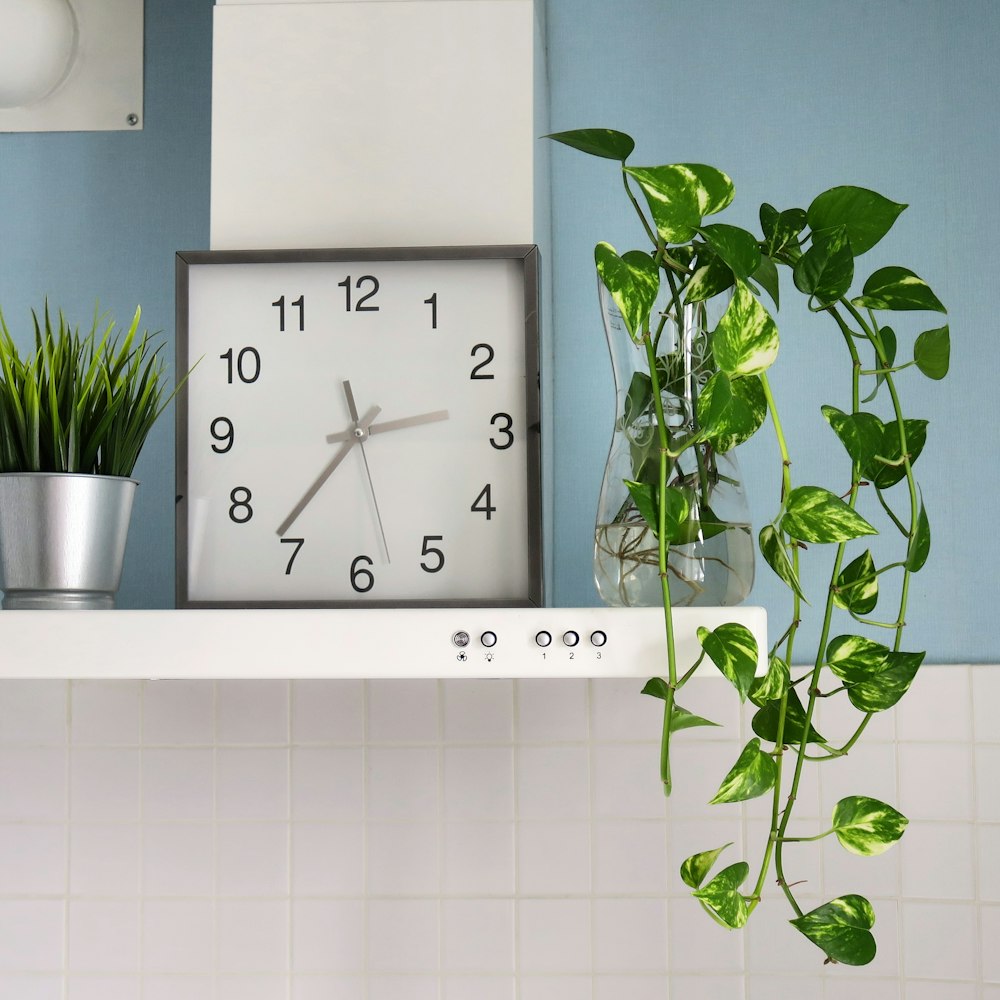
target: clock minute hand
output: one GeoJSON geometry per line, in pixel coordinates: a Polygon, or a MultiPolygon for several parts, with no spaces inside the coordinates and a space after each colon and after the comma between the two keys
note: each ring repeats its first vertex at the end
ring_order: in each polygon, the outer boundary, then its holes
{"type": "Polygon", "coordinates": [[[387,563],[392,563],[381,517],[377,498],[364,445],[364,440],[370,432],[370,428],[362,428],[350,382],[345,379],[343,385],[351,417],[355,424],[355,430],[372,498],[378,526],[386,556],[387,563]]]}
{"type": "Polygon", "coordinates": [[[345,443],[324,468],[316,479],[275,532],[280,536],[284,536],[298,517],[319,491],[335,470],[343,461],[353,446],[360,443],[361,439],[358,435],[358,431],[366,432],[381,410],[379,406],[374,406],[343,439],[345,443]]]}
{"type": "MultiPolygon", "coordinates": [[[[449,419],[449,413],[446,409],[372,424],[368,428],[369,434],[375,434],[449,419]]],[[[348,440],[353,434],[352,430],[326,435],[326,441],[330,443],[348,440]]]]}

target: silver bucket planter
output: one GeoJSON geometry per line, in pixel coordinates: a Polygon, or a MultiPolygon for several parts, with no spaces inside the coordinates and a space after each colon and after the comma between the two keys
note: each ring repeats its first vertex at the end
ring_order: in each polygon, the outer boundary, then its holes
{"type": "Polygon", "coordinates": [[[128,478],[83,474],[38,473],[0,473],[0,587],[5,592],[2,605],[5,610],[48,609],[113,609],[120,580],[136,481],[128,478]]]}

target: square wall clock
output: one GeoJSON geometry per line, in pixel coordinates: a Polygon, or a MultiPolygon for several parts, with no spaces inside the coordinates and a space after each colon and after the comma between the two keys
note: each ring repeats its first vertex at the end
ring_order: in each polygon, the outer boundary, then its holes
{"type": "Polygon", "coordinates": [[[177,603],[179,607],[526,606],[542,604],[541,514],[539,476],[538,251],[534,245],[486,247],[182,252],[177,254],[177,371],[194,368],[177,399],[177,603]]]}

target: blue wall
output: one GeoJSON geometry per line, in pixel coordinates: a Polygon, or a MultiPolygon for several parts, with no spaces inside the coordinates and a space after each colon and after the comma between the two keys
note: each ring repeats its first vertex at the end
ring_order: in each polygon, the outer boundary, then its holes
{"type": "MultiPolygon", "coordinates": [[[[9,328],[27,344],[30,339],[30,308],[40,307],[47,295],[52,306],[61,306],[74,324],[89,325],[96,303],[127,326],[138,303],[142,306],[144,327],[163,331],[169,342],[169,364],[173,365],[174,251],[209,246],[209,197],[212,0],[147,0],[145,7],[145,119],[143,131],[0,134],[0,302],[9,328]]],[[[174,454],[172,408],[155,427],[134,473],[142,484],[137,493],[119,601],[121,608],[173,606],[173,532],[174,454]]]]}
{"type": "MultiPolygon", "coordinates": [[[[640,141],[633,162],[705,161],[727,170],[737,185],[737,202],[721,219],[753,228],[759,202],[800,206],[834,183],[860,183],[910,205],[885,244],[865,258],[870,269],[885,263],[905,264],[926,278],[950,308],[954,347],[952,375],[942,384],[906,377],[911,415],[932,418],[930,441],[917,468],[935,532],[931,561],[913,585],[910,647],[926,648],[934,661],[1000,660],[1000,633],[990,599],[997,593],[992,566],[998,561],[995,364],[986,347],[995,341],[993,276],[1000,268],[994,172],[1000,151],[995,120],[1000,68],[992,50],[1000,25],[1000,9],[990,0],[945,5],[938,0],[842,0],[834,5],[782,0],[692,2],[684,0],[547,0],[552,130],[600,124],[629,131],[640,141]]],[[[122,320],[141,302],[147,325],[173,333],[173,251],[208,246],[211,0],[146,0],[145,128],[141,133],[0,134],[0,302],[10,325],[27,324],[28,309],[47,296],[84,322],[97,299],[122,320]]],[[[625,250],[642,238],[621,198],[614,165],[559,148],[552,152],[555,440],[550,444],[555,484],[554,604],[596,604],[590,569],[594,509],[613,419],[611,374],[597,310],[591,256],[594,243],[605,238],[625,250]]],[[[784,340],[774,382],[796,452],[796,482],[820,481],[840,449],[818,414],[819,403],[843,400],[847,384],[835,336],[818,320],[786,305],[779,317],[784,340]]],[[[141,481],[120,600],[121,607],[169,607],[173,599],[173,430],[169,419],[156,429],[136,472],[141,481]]],[[[741,452],[757,525],[773,516],[778,469],[774,448],[764,437],[741,452]]],[[[751,600],[767,605],[776,620],[785,613],[786,595],[763,568],[751,600]]]]}
{"type": "MultiPolygon", "coordinates": [[[[549,52],[552,131],[601,125],[627,131],[639,140],[631,163],[705,162],[726,170],[736,183],[737,201],[718,219],[755,229],[759,203],[804,207],[820,191],[837,184],[858,184],[910,205],[884,243],[859,261],[864,275],[888,262],[907,266],[926,279],[950,308],[953,347],[952,372],[942,384],[909,372],[901,378],[910,416],[931,419],[927,449],[916,467],[934,532],[931,559],[911,588],[908,645],[941,662],[996,661],[1000,655],[997,615],[998,507],[995,276],[1000,260],[995,175],[1000,149],[996,125],[1000,70],[993,46],[1000,30],[1000,8],[991,0],[945,5],[936,0],[845,0],[823,4],[786,0],[696,3],[662,0],[549,0],[549,52]]],[[[613,420],[611,372],[596,303],[591,250],[603,238],[623,250],[643,246],[643,237],[623,196],[615,165],[558,146],[552,153],[554,223],[556,571],[555,604],[589,604],[596,600],[590,577],[593,513],[613,420]]],[[[846,407],[850,397],[841,339],[828,320],[793,308],[791,287],[778,318],[783,348],[771,380],[793,445],[795,482],[829,485],[827,466],[840,460],[841,448],[818,412],[822,402],[846,407]]],[[[740,451],[757,528],[775,514],[780,466],[769,434],[763,434],[740,451]]],[[[787,617],[787,594],[767,567],[759,568],[751,602],[766,605],[774,623],[787,617]]],[[[915,331],[940,324],[928,313],[894,326],[915,331]]]]}

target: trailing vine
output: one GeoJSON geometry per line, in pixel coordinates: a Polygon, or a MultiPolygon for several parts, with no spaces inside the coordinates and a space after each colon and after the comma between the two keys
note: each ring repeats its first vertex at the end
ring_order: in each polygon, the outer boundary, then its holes
{"type": "Polygon", "coordinates": [[[658,444],[658,473],[626,482],[633,505],[655,536],[664,615],[666,675],[650,679],[642,692],[664,700],[659,774],[666,794],[671,793],[671,738],[683,729],[716,724],[682,709],[677,697],[707,659],[731,682],[741,702],[754,705],[751,738],[710,801],[722,805],[770,795],[770,824],[755,876],[746,860],[715,870],[726,845],[697,853],[683,862],[679,875],[709,914],[726,927],[741,928],[761,903],[770,871],[792,911],[791,924],[824,952],[827,961],[863,966],[875,958],[874,907],[860,894],[843,895],[806,912],[798,900],[794,875],[786,870],[785,845],[835,837],[846,850],[859,855],[879,855],[901,839],[908,821],[893,805],[857,794],[840,799],[825,830],[804,832],[791,824],[805,767],[836,762],[856,745],[874,715],[892,708],[907,692],[925,655],[903,649],[911,576],[924,568],[930,549],[930,524],[913,469],[926,441],[927,421],[905,416],[897,383],[910,368],[936,381],[948,374],[950,343],[947,325],[921,331],[900,363],[896,332],[882,319],[886,313],[947,311],[930,287],[912,271],[895,265],[876,269],[854,295],[855,261],[883,239],[905,207],[863,187],[839,186],[819,194],[806,209],[760,206],[761,236],[725,223],[704,223],[731,203],[735,192],[729,176],[706,164],[626,165],[635,143],[627,134],[607,129],[580,129],[549,137],[583,152],[619,162],[627,196],[652,246],[620,254],[606,242],[594,249],[598,275],[621,312],[628,334],[646,355],[658,444]],[[703,653],[694,664],[678,663],[674,639],[668,560],[671,548],[692,536],[690,495],[669,482],[669,471],[682,453],[705,443],[722,453],[747,441],[769,422],[780,454],[777,512],[757,535],[761,556],[790,592],[789,622],[766,655],[767,673],[755,677],[759,650],[751,632],[736,622],[698,631],[703,653]],[[844,451],[844,469],[828,487],[796,483],[791,446],[769,376],[779,351],[779,331],[763,296],[778,310],[782,271],[841,340],[849,363],[850,405],[821,407],[822,416],[844,451]],[[663,414],[657,344],[666,319],[724,292],[732,296],[710,339],[712,373],[698,396],[693,430],[671,427],[663,414]],[[831,739],[820,734],[814,724],[819,701],[846,697],[858,714],[853,730],[831,739]],[[800,563],[826,556],[830,559],[827,587],[807,601],[800,563]],[[795,646],[807,606],[821,618],[817,646],[802,666],[795,646]],[[864,540],[884,533],[898,541],[899,558],[879,565],[864,540]],[[864,406],[885,398],[885,421],[864,406]],[[662,313],[653,307],[665,284],[670,302],[662,313]]]}

